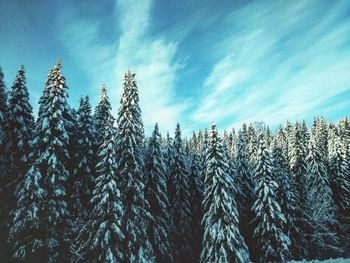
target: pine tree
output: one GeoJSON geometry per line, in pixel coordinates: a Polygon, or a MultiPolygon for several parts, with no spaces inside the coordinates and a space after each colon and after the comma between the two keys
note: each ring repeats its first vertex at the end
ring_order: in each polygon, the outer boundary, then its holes
{"type": "Polygon", "coordinates": [[[11,235],[16,248],[15,257],[27,258],[32,255],[36,257],[38,253],[46,255],[45,258],[41,257],[41,260],[50,262],[65,261],[67,256],[67,242],[65,239],[66,230],[69,216],[66,199],[66,183],[69,176],[69,172],[66,168],[66,164],[70,157],[67,150],[69,143],[69,139],[68,130],[72,127],[71,120],[70,109],[67,103],[67,97],[65,80],[61,73],[61,64],[58,62],[50,72],[48,81],[40,101],[40,106],[41,112],[35,125],[34,136],[32,143],[33,151],[31,157],[32,163],[28,171],[23,178],[23,182],[19,185],[17,207],[15,214],[14,224],[11,230],[11,235]]]}
{"type": "Polygon", "coordinates": [[[340,136],[347,148],[349,148],[350,144],[350,123],[347,117],[339,121],[338,127],[339,133],[340,136]]]}
{"type": "Polygon", "coordinates": [[[307,166],[306,177],[306,205],[305,205],[308,222],[310,228],[308,232],[310,259],[323,257],[321,256],[328,256],[333,252],[337,251],[337,245],[338,241],[336,235],[333,231],[334,227],[337,223],[335,216],[334,206],[332,198],[332,193],[327,173],[326,162],[322,153],[322,148],[318,148],[319,146],[316,141],[316,135],[311,137],[309,144],[309,153],[306,159],[307,166]]]}
{"type": "Polygon", "coordinates": [[[98,104],[95,109],[94,118],[94,123],[98,147],[100,143],[99,143],[102,139],[101,134],[103,134],[104,124],[104,122],[108,121],[111,117],[111,112],[112,108],[107,94],[107,89],[105,85],[103,84],[101,88],[100,96],[98,104]]]}
{"type": "Polygon", "coordinates": [[[302,137],[300,131],[299,125],[297,122],[290,134],[289,140],[288,155],[290,170],[295,181],[299,195],[302,200],[305,200],[305,191],[304,186],[306,167],[305,161],[306,155],[306,151],[302,143],[302,137]]]}
{"type": "Polygon", "coordinates": [[[322,158],[327,158],[328,154],[327,149],[328,151],[328,142],[327,140],[328,136],[327,132],[328,130],[327,125],[324,119],[322,118],[315,118],[314,120],[313,129],[312,133],[315,137],[316,142],[321,154],[322,154],[322,158]]]}
{"type": "Polygon", "coordinates": [[[258,146],[257,139],[257,135],[255,130],[252,124],[251,123],[248,127],[247,134],[248,138],[248,142],[246,145],[247,152],[247,156],[252,164],[254,166],[257,156],[257,144],[258,146]]]}
{"type": "MultiPolygon", "coordinates": [[[[252,170],[247,156],[247,152],[245,143],[243,135],[239,130],[237,143],[235,161],[234,159],[235,165],[236,175],[234,179],[237,190],[236,199],[238,203],[239,215],[239,227],[242,234],[248,246],[251,250],[253,247],[253,229],[251,223],[254,217],[253,211],[251,211],[254,201],[254,184],[252,174],[252,170]]],[[[250,254],[253,255],[253,253],[250,254]]]]}
{"type": "Polygon", "coordinates": [[[256,200],[252,208],[256,215],[254,221],[256,222],[257,226],[254,232],[254,236],[256,243],[256,247],[259,254],[259,262],[283,262],[287,261],[289,254],[290,239],[285,235],[285,228],[286,220],[279,205],[276,200],[276,190],[278,189],[278,185],[274,179],[275,175],[272,165],[273,161],[269,153],[266,148],[266,143],[263,134],[259,134],[259,140],[258,157],[255,175],[257,182],[255,190],[256,200]]]}
{"type": "Polygon", "coordinates": [[[349,246],[350,232],[350,184],[349,173],[350,175],[349,166],[349,152],[340,136],[336,136],[334,143],[335,152],[330,156],[329,165],[329,171],[331,182],[331,186],[333,194],[334,201],[336,208],[336,213],[339,224],[338,225],[337,231],[340,238],[340,242],[345,248],[349,246]]]}
{"type": "Polygon", "coordinates": [[[282,214],[286,217],[286,222],[284,232],[289,238],[291,240],[291,244],[290,251],[293,258],[298,258],[298,254],[300,250],[299,246],[299,242],[301,234],[301,226],[299,216],[301,213],[299,203],[300,205],[300,199],[296,187],[294,179],[291,174],[288,165],[287,161],[283,152],[279,145],[281,145],[280,138],[276,137],[272,143],[272,148],[271,152],[273,160],[273,164],[276,181],[278,185],[276,193],[276,200],[280,207],[282,214]]]}
{"type": "Polygon", "coordinates": [[[274,142],[276,145],[276,147],[280,148],[282,151],[284,159],[288,162],[288,136],[282,126],[280,126],[277,130],[277,131],[274,142]]]}
{"type": "MultiPolygon", "coordinates": [[[[0,168],[3,172],[3,165],[4,167],[6,161],[5,154],[5,145],[7,138],[5,127],[7,126],[7,118],[6,114],[7,110],[7,96],[5,88],[4,76],[1,66],[0,68],[0,168]]],[[[2,173],[1,175],[1,186],[2,184],[2,173]]]]}
{"type": "Polygon", "coordinates": [[[192,231],[191,245],[193,252],[195,261],[198,261],[200,257],[202,241],[203,231],[201,223],[203,215],[202,206],[204,191],[203,193],[204,188],[202,178],[202,168],[199,154],[193,149],[190,154],[190,163],[189,186],[189,191],[190,195],[189,199],[190,199],[192,231]]]}
{"type": "Polygon", "coordinates": [[[75,167],[72,175],[70,179],[72,190],[71,194],[72,212],[73,217],[78,220],[83,218],[86,214],[90,212],[90,203],[94,182],[94,160],[95,156],[94,152],[95,140],[92,117],[91,114],[91,107],[88,96],[81,99],[79,109],[77,113],[78,122],[77,125],[78,138],[74,159],[75,167]]]}
{"type": "Polygon", "coordinates": [[[8,111],[7,102],[7,96],[5,88],[4,76],[1,66],[0,69],[0,172],[0,234],[0,255],[6,256],[9,252],[9,248],[7,242],[7,238],[9,226],[9,207],[7,203],[7,199],[9,198],[7,188],[8,190],[8,183],[9,179],[8,172],[9,164],[8,157],[5,151],[6,143],[8,139],[6,127],[7,127],[7,109],[8,111]]]}
{"type": "Polygon", "coordinates": [[[127,250],[126,257],[126,261],[131,262],[153,262],[153,250],[147,235],[147,231],[149,223],[153,219],[149,212],[149,204],[144,196],[145,180],[145,167],[143,159],[144,137],[144,131],[139,104],[138,90],[135,79],[135,74],[129,71],[125,75],[123,86],[123,93],[121,99],[121,105],[118,114],[117,125],[118,123],[117,142],[118,173],[122,181],[122,193],[125,212],[123,219],[123,223],[126,239],[126,246],[127,250]]]}
{"type": "Polygon", "coordinates": [[[5,156],[2,158],[7,161],[4,167],[4,174],[1,187],[2,188],[1,203],[1,218],[2,224],[6,225],[4,237],[6,237],[12,220],[12,213],[16,205],[16,188],[22,178],[28,167],[28,157],[30,152],[29,141],[32,135],[32,128],[34,123],[34,119],[32,113],[32,108],[29,102],[29,96],[26,84],[25,71],[22,65],[17,74],[9,94],[9,98],[6,115],[5,132],[6,130],[5,152],[5,156]]]}
{"type": "MultiPolygon", "coordinates": [[[[9,94],[9,98],[7,118],[8,139],[6,148],[7,156],[9,157],[10,167],[9,175],[12,186],[10,191],[8,193],[11,197],[15,191],[16,186],[22,178],[24,174],[27,170],[29,165],[29,156],[30,150],[29,141],[32,136],[32,131],[34,124],[34,118],[32,114],[32,108],[29,102],[29,95],[26,84],[25,70],[23,65],[21,66],[17,74],[11,90],[9,94]]],[[[14,200],[9,200],[8,203],[14,209],[14,200]]]]}
{"type": "Polygon", "coordinates": [[[206,156],[207,168],[206,166],[205,189],[205,198],[203,202],[204,211],[203,224],[204,228],[203,247],[201,255],[201,262],[218,262],[222,263],[231,262],[249,262],[248,250],[243,238],[239,231],[239,223],[237,207],[234,197],[234,192],[232,187],[234,187],[233,179],[233,175],[229,173],[230,169],[225,159],[224,147],[221,139],[218,135],[215,124],[212,123],[208,145],[208,150],[206,156]]]}
{"type": "Polygon", "coordinates": [[[191,219],[191,208],[189,200],[190,195],[189,188],[189,173],[184,153],[184,146],[181,137],[180,125],[177,123],[173,145],[174,162],[171,169],[170,178],[170,182],[169,197],[174,225],[173,237],[174,241],[175,262],[193,262],[193,257],[191,249],[191,232],[192,228],[191,219]]]}
{"type": "Polygon", "coordinates": [[[173,262],[171,239],[171,232],[172,222],[170,212],[170,208],[167,189],[165,169],[162,156],[160,140],[161,136],[158,128],[158,124],[156,124],[151,138],[149,144],[149,149],[146,161],[146,169],[148,180],[145,194],[150,205],[150,211],[153,217],[153,221],[148,225],[148,233],[154,252],[156,258],[156,262],[173,262]]]}
{"type": "Polygon", "coordinates": [[[122,219],[124,212],[119,184],[120,177],[117,173],[117,166],[115,134],[113,124],[113,118],[105,121],[100,129],[104,130],[100,147],[99,146],[96,169],[96,178],[91,200],[92,210],[88,219],[79,234],[78,239],[78,247],[75,256],[79,259],[85,262],[107,262],[111,263],[118,262],[125,262],[127,255],[124,250],[123,243],[125,236],[122,229],[122,219]]]}

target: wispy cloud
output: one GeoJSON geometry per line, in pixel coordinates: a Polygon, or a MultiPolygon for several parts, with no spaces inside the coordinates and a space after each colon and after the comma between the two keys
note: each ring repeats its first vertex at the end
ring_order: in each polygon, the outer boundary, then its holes
{"type": "Polygon", "coordinates": [[[229,35],[214,48],[223,54],[203,84],[207,93],[191,116],[193,120],[205,123],[215,120],[227,126],[238,125],[248,121],[262,120],[273,126],[290,119],[310,118],[315,115],[330,111],[336,105],[327,105],[320,109],[319,105],[325,105],[328,100],[350,87],[350,76],[347,72],[350,66],[350,46],[345,37],[350,34],[350,25],[348,20],[344,21],[347,3],[345,1],[329,6],[316,6],[314,2],[302,2],[279,5],[267,5],[260,2],[255,2],[236,10],[228,16],[227,22],[233,29],[229,35]]]}
{"type": "Polygon", "coordinates": [[[63,14],[61,18],[60,38],[63,43],[87,73],[90,78],[95,97],[100,84],[106,83],[112,100],[114,112],[118,111],[123,75],[129,69],[136,72],[136,78],[138,83],[144,123],[147,131],[150,132],[156,121],[162,130],[173,130],[176,121],[180,120],[182,111],[186,108],[186,102],[177,103],[173,101],[175,96],[174,87],[177,71],[183,66],[178,63],[175,57],[177,49],[177,43],[168,41],[160,36],[150,36],[149,27],[153,1],[149,0],[129,1],[122,0],[116,3],[114,11],[115,21],[111,34],[116,34],[115,41],[105,42],[99,38],[101,25],[98,21],[85,19],[71,14],[72,10],[68,9],[63,14]]]}

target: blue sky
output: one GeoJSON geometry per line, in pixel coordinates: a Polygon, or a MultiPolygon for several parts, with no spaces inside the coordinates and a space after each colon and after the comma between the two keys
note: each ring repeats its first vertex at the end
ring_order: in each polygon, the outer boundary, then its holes
{"type": "Polygon", "coordinates": [[[208,1],[188,0],[174,1],[148,0],[94,1],[0,0],[0,64],[4,69],[6,83],[9,88],[20,64],[25,64],[29,90],[33,107],[37,110],[37,102],[43,88],[48,71],[59,57],[62,61],[64,74],[69,88],[70,104],[76,107],[81,95],[89,95],[94,107],[98,100],[100,87],[104,82],[107,86],[114,113],[118,111],[123,73],[129,69],[135,71],[139,89],[144,123],[148,134],[157,120],[162,131],[174,130],[176,122],[180,122],[188,135],[191,130],[207,127],[214,120],[221,129],[237,128],[244,122],[263,121],[274,128],[288,119],[292,121],[304,119],[310,122],[315,115],[322,115],[329,120],[336,121],[350,112],[350,1],[327,1],[323,0],[307,1],[240,1],[226,0],[208,1]]]}

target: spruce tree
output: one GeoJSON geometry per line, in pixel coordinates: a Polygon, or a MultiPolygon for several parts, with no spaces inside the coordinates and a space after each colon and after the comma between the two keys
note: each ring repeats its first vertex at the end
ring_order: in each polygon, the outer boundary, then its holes
{"type": "Polygon", "coordinates": [[[8,256],[9,250],[7,242],[7,238],[9,226],[9,207],[7,203],[7,199],[9,198],[7,189],[8,189],[9,178],[8,173],[9,164],[8,157],[5,151],[6,143],[8,140],[7,132],[6,128],[7,124],[7,96],[5,88],[4,76],[1,66],[0,69],[0,172],[0,234],[0,255],[8,256]]]}
{"type": "Polygon", "coordinates": [[[305,191],[304,186],[306,167],[305,159],[306,157],[306,150],[304,147],[299,125],[297,122],[290,134],[289,140],[288,155],[290,170],[294,178],[296,183],[297,189],[302,200],[305,200],[305,191]]]}
{"type": "MultiPolygon", "coordinates": [[[[28,167],[30,150],[29,141],[32,135],[32,130],[34,122],[34,118],[32,114],[32,108],[29,102],[29,95],[26,84],[26,80],[24,66],[21,66],[17,73],[10,92],[7,110],[7,116],[5,125],[6,135],[5,149],[6,161],[6,165],[4,168],[4,174],[2,177],[3,180],[1,202],[1,223],[6,225],[6,232],[8,231],[12,220],[12,212],[16,205],[16,188],[21,180],[28,167]]],[[[7,237],[7,233],[3,236],[7,237]]]]}
{"type": "Polygon", "coordinates": [[[94,161],[95,156],[94,152],[95,140],[91,111],[91,107],[88,96],[81,99],[79,108],[77,114],[77,128],[78,138],[75,152],[74,161],[75,165],[72,176],[70,178],[72,189],[70,194],[71,198],[70,198],[72,206],[72,216],[78,221],[82,219],[86,214],[90,212],[90,202],[94,184],[94,161]]]}
{"type": "Polygon", "coordinates": [[[205,181],[205,198],[203,202],[204,213],[203,222],[204,229],[203,246],[201,257],[201,262],[249,262],[248,250],[243,238],[239,231],[239,223],[237,205],[235,201],[233,187],[234,187],[233,178],[233,174],[230,174],[230,170],[227,162],[225,156],[223,143],[217,132],[215,123],[211,125],[210,135],[208,145],[208,150],[206,156],[207,163],[205,181]]]}
{"type": "Polygon", "coordinates": [[[123,219],[123,227],[126,238],[125,243],[127,251],[125,256],[127,262],[150,262],[154,261],[154,255],[152,247],[147,235],[147,231],[149,223],[153,219],[149,212],[149,204],[145,197],[144,193],[146,180],[145,175],[145,166],[143,158],[144,150],[144,131],[139,104],[139,99],[138,90],[135,79],[135,74],[129,71],[125,74],[123,86],[123,93],[121,99],[121,105],[118,114],[117,125],[118,125],[116,150],[117,149],[118,168],[117,172],[122,180],[122,186],[121,187],[125,212],[123,219]]]}
{"type": "Polygon", "coordinates": [[[156,124],[151,138],[149,143],[149,147],[146,162],[146,173],[148,178],[148,182],[146,186],[146,192],[145,194],[150,205],[150,212],[154,218],[148,226],[148,235],[154,251],[156,262],[173,262],[171,238],[171,233],[172,221],[170,213],[170,208],[167,189],[165,169],[162,155],[160,142],[161,136],[158,128],[158,124],[156,124]]]}
{"type": "Polygon", "coordinates": [[[247,133],[248,139],[248,143],[246,144],[247,156],[252,164],[253,167],[257,157],[257,144],[258,146],[257,139],[257,135],[255,130],[252,124],[251,123],[248,127],[247,133]]]}
{"type": "Polygon", "coordinates": [[[322,148],[320,148],[316,141],[316,135],[314,135],[310,138],[308,155],[306,159],[307,168],[306,175],[306,206],[305,204],[308,224],[310,227],[308,230],[309,247],[308,247],[311,259],[325,257],[323,256],[328,256],[337,251],[338,240],[334,231],[333,232],[334,227],[337,223],[335,216],[334,204],[332,198],[332,193],[326,167],[326,162],[322,153],[322,148]]]}
{"type": "MultiPolygon", "coordinates": [[[[301,223],[299,219],[300,213],[301,215],[300,201],[295,182],[293,178],[289,169],[288,164],[282,149],[280,148],[281,142],[279,137],[276,137],[272,143],[272,148],[271,152],[273,160],[273,165],[275,176],[276,182],[278,185],[276,192],[276,200],[280,207],[282,214],[286,217],[286,222],[284,232],[289,238],[291,241],[291,245],[290,250],[292,258],[298,258],[298,254],[300,250],[300,246],[299,242],[301,235],[301,223]]],[[[281,132],[280,128],[278,133],[281,132]]]]}
{"type": "Polygon", "coordinates": [[[254,236],[259,257],[259,262],[284,262],[288,260],[289,256],[289,252],[290,240],[285,233],[285,228],[286,220],[277,201],[276,192],[278,186],[275,180],[275,173],[272,165],[273,163],[273,159],[267,149],[265,140],[263,134],[259,134],[259,138],[258,155],[257,164],[255,172],[255,176],[257,183],[255,189],[256,200],[252,208],[255,213],[255,221],[257,225],[254,232],[254,236]]]}
{"type": "Polygon", "coordinates": [[[49,78],[40,101],[40,114],[35,125],[34,136],[32,143],[32,150],[31,159],[32,163],[24,177],[23,182],[19,185],[17,207],[15,214],[14,224],[11,230],[12,239],[16,249],[15,256],[24,257],[37,256],[38,252],[46,257],[40,257],[42,261],[54,262],[67,260],[68,243],[65,238],[68,223],[69,215],[66,199],[66,184],[69,174],[66,165],[70,157],[67,149],[69,145],[69,138],[68,131],[72,128],[70,108],[67,103],[67,97],[65,80],[61,73],[61,65],[58,61],[50,72],[49,78]],[[24,250],[28,254],[23,254],[24,250]]]}
{"type": "Polygon", "coordinates": [[[350,239],[350,199],[350,181],[349,176],[350,172],[349,167],[349,151],[346,147],[344,142],[340,136],[336,136],[334,143],[334,148],[335,150],[330,157],[329,164],[329,171],[334,201],[336,208],[336,213],[339,224],[337,229],[338,235],[340,238],[340,242],[345,248],[350,245],[349,239],[350,239]]]}
{"type": "Polygon", "coordinates": [[[201,250],[203,232],[201,223],[203,214],[202,207],[204,192],[203,193],[204,188],[202,178],[202,168],[201,164],[200,157],[196,150],[192,150],[190,154],[190,172],[189,176],[190,208],[191,214],[192,232],[191,245],[193,252],[195,261],[199,261],[201,250]]]}
{"type": "Polygon", "coordinates": [[[170,182],[169,195],[170,203],[174,225],[173,235],[175,255],[174,254],[175,262],[193,262],[193,256],[191,248],[191,232],[192,228],[191,219],[191,208],[189,199],[190,195],[189,188],[189,173],[184,152],[184,147],[181,136],[180,124],[177,124],[173,144],[173,151],[174,157],[170,175],[170,182]]]}
{"type": "MultiPolygon", "coordinates": [[[[9,94],[9,98],[7,118],[7,122],[8,138],[6,150],[10,164],[10,170],[9,175],[13,185],[8,195],[13,195],[15,187],[22,178],[24,173],[27,171],[29,164],[29,158],[30,150],[29,141],[32,136],[32,131],[34,124],[34,118],[32,114],[32,108],[29,102],[29,95],[26,83],[25,71],[24,66],[21,66],[17,74],[11,90],[9,94]]],[[[12,200],[10,203],[13,204],[12,200]]]]}
{"type": "MultiPolygon", "coordinates": [[[[254,213],[251,209],[253,205],[254,201],[254,183],[252,175],[252,170],[247,156],[247,152],[245,143],[243,135],[241,131],[239,131],[238,135],[235,160],[234,160],[236,168],[236,175],[234,179],[237,190],[236,199],[238,203],[239,217],[239,223],[240,231],[244,238],[247,244],[249,249],[253,249],[253,229],[251,223],[254,217],[254,213]]],[[[253,255],[253,253],[250,254],[253,255]]]]}
{"type": "Polygon", "coordinates": [[[106,85],[103,84],[101,88],[99,101],[98,104],[95,109],[94,116],[94,128],[96,133],[97,143],[99,148],[99,141],[101,141],[104,127],[104,122],[108,121],[111,117],[111,110],[112,110],[108,95],[107,94],[107,90],[106,85]]]}
{"type": "MultiPolygon", "coordinates": [[[[6,114],[7,110],[7,96],[5,87],[4,76],[1,66],[0,69],[0,167],[1,171],[4,171],[4,167],[6,163],[5,152],[5,148],[7,137],[5,128],[7,125],[7,118],[6,114]]],[[[1,186],[2,184],[2,179],[3,173],[0,174],[1,186]]]]}
{"type": "Polygon", "coordinates": [[[113,120],[111,117],[108,121],[106,118],[100,129],[104,131],[101,137],[102,139],[101,144],[98,150],[96,170],[96,176],[91,200],[92,210],[86,222],[80,232],[77,241],[77,249],[75,252],[76,259],[84,262],[107,262],[111,263],[118,262],[127,262],[127,258],[128,254],[124,251],[123,242],[125,238],[122,228],[122,219],[124,211],[119,183],[121,174],[120,176],[117,172],[116,143],[115,133],[113,125],[113,120]]]}

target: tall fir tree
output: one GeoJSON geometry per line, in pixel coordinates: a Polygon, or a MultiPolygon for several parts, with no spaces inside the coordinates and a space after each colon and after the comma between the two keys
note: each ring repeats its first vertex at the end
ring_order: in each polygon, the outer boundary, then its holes
{"type": "Polygon", "coordinates": [[[225,152],[222,140],[219,136],[215,124],[211,125],[210,134],[206,156],[207,163],[205,181],[205,198],[203,202],[204,213],[203,222],[204,229],[203,246],[201,257],[201,262],[248,262],[250,261],[247,247],[239,231],[239,222],[237,206],[234,196],[234,191],[233,174],[230,174],[230,169],[225,156],[225,152]]]}
{"type": "Polygon", "coordinates": [[[338,242],[334,227],[337,223],[335,216],[335,209],[332,197],[332,193],[326,167],[326,161],[322,152],[323,149],[320,146],[316,141],[316,134],[310,138],[308,154],[306,161],[307,166],[306,177],[306,201],[305,207],[309,228],[307,232],[309,243],[308,241],[309,247],[308,247],[310,259],[327,257],[337,252],[338,242]]]}
{"type": "Polygon", "coordinates": [[[13,241],[18,249],[15,253],[21,257],[28,257],[22,251],[27,251],[29,257],[44,250],[45,258],[41,257],[43,261],[52,262],[62,262],[67,261],[68,243],[65,237],[67,230],[69,215],[66,199],[66,185],[69,173],[66,167],[70,157],[67,149],[69,145],[69,138],[68,131],[72,128],[70,108],[67,103],[67,97],[65,80],[61,72],[61,65],[59,61],[50,72],[49,78],[44,89],[44,93],[40,101],[41,112],[35,125],[34,136],[32,143],[33,150],[31,158],[32,163],[28,171],[24,177],[23,183],[19,185],[19,194],[17,202],[17,209],[15,213],[14,225],[11,230],[13,238],[13,241]],[[32,251],[26,249],[32,247],[32,251]]]}
{"type": "Polygon", "coordinates": [[[337,218],[339,223],[337,229],[338,235],[341,243],[345,249],[348,249],[350,245],[350,202],[350,181],[349,176],[350,172],[349,167],[349,151],[346,147],[344,142],[340,136],[336,136],[334,141],[335,147],[334,145],[335,150],[330,157],[329,164],[329,173],[333,195],[334,202],[336,207],[336,212],[337,218]]]}
{"type": "Polygon", "coordinates": [[[101,88],[99,100],[98,105],[96,106],[93,118],[94,120],[94,129],[96,133],[97,142],[98,146],[97,146],[98,148],[101,140],[102,140],[102,136],[104,127],[104,123],[107,121],[111,118],[111,112],[112,108],[107,93],[107,88],[105,84],[103,84],[101,88]]]}
{"type": "Polygon", "coordinates": [[[4,80],[4,76],[1,66],[0,68],[0,172],[0,234],[0,255],[8,256],[10,252],[7,242],[7,239],[9,227],[9,210],[10,208],[7,203],[8,195],[7,191],[9,178],[8,173],[9,164],[8,157],[5,151],[6,147],[6,143],[8,139],[6,127],[7,127],[7,109],[8,111],[7,102],[7,96],[5,84],[4,80]]]}
{"type": "MultiPolygon", "coordinates": [[[[238,203],[239,219],[239,225],[240,231],[244,238],[247,244],[249,249],[253,250],[253,227],[251,223],[254,217],[254,213],[251,209],[253,205],[254,201],[254,183],[252,175],[252,171],[250,163],[248,158],[246,146],[245,141],[243,135],[241,131],[239,131],[238,135],[235,160],[234,159],[236,174],[234,181],[235,185],[237,185],[237,190],[236,199],[238,203]]],[[[249,253],[252,255],[254,253],[249,253]]]]}
{"type": "Polygon", "coordinates": [[[147,234],[148,225],[153,219],[149,212],[150,206],[144,195],[146,179],[145,177],[144,150],[144,131],[139,104],[139,96],[135,78],[135,74],[129,71],[125,74],[123,86],[123,93],[120,101],[121,105],[119,109],[117,123],[118,128],[117,135],[117,146],[116,144],[118,163],[118,173],[122,181],[122,193],[125,212],[123,219],[123,223],[126,239],[126,253],[125,257],[127,262],[154,262],[154,256],[153,250],[147,234]]]}
{"type": "Polygon", "coordinates": [[[158,127],[158,124],[156,124],[151,138],[149,143],[149,147],[146,162],[146,173],[148,180],[145,194],[150,205],[150,212],[154,218],[148,226],[148,236],[152,244],[156,260],[156,262],[173,262],[173,257],[171,240],[172,220],[170,212],[170,207],[167,189],[165,168],[162,154],[160,141],[161,137],[158,127]]]}
{"type": "Polygon", "coordinates": [[[98,150],[96,170],[96,176],[91,200],[92,210],[86,222],[80,231],[77,241],[77,246],[74,259],[78,261],[89,262],[106,262],[110,263],[119,262],[127,262],[128,255],[124,249],[123,244],[125,237],[122,228],[122,218],[124,214],[124,209],[122,201],[120,186],[118,182],[121,179],[117,172],[116,141],[112,118],[105,120],[101,127],[103,131],[101,144],[98,150]]]}
{"type": "Polygon", "coordinates": [[[191,232],[192,228],[191,219],[191,208],[189,198],[190,198],[189,185],[189,173],[184,152],[184,147],[181,135],[180,125],[177,123],[173,145],[173,151],[174,157],[170,175],[170,182],[169,195],[170,203],[174,225],[173,233],[174,253],[175,262],[193,262],[193,254],[191,248],[191,232]]]}
{"type": "Polygon", "coordinates": [[[7,225],[7,232],[12,220],[12,212],[16,205],[16,187],[22,179],[29,165],[29,156],[30,150],[29,141],[32,135],[32,130],[34,123],[34,118],[32,114],[32,108],[29,102],[29,95],[26,83],[25,71],[24,66],[21,66],[17,73],[10,92],[7,110],[6,135],[6,147],[5,152],[7,161],[7,165],[5,169],[6,176],[4,177],[6,184],[2,188],[3,195],[1,201],[2,222],[7,225]]]}
{"type": "Polygon", "coordinates": [[[305,191],[304,186],[306,167],[305,159],[306,157],[306,151],[302,142],[302,136],[300,130],[299,124],[295,122],[295,125],[292,130],[290,134],[289,140],[288,155],[290,170],[295,181],[297,186],[297,189],[302,200],[305,200],[305,191]]]}
{"type": "Polygon", "coordinates": [[[6,153],[9,162],[8,179],[9,184],[8,185],[7,193],[10,199],[6,200],[7,205],[13,210],[15,201],[13,197],[16,187],[28,168],[29,162],[29,156],[30,150],[29,141],[32,136],[32,130],[34,123],[34,118],[32,114],[32,108],[29,102],[29,95],[26,83],[25,70],[23,65],[18,71],[11,90],[9,94],[9,98],[7,114],[7,136],[6,153]]]}
{"type": "Polygon", "coordinates": [[[204,188],[202,178],[202,171],[201,160],[199,155],[197,151],[193,149],[190,154],[190,169],[189,180],[190,204],[192,231],[191,245],[193,252],[195,262],[199,261],[201,250],[203,231],[201,223],[203,215],[202,206],[203,198],[204,194],[203,190],[204,188]]]}
{"type": "Polygon", "coordinates": [[[276,200],[280,207],[282,214],[286,217],[286,222],[284,232],[289,238],[291,241],[291,245],[290,250],[292,258],[298,258],[298,254],[301,249],[300,246],[299,241],[301,237],[301,223],[299,217],[301,208],[299,207],[300,201],[298,193],[294,179],[291,174],[288,165],[288,163],[282,149],[280,148],[281,142],[279,137],[276,137],[272,143],[271,152],[273,160],[273,164],[276,182],[278,185],[276,192],[276,200]]]}
{"type": "Polygon", "coordinates": [[[266,142],[263,134],[259,134],[259,140],[257,166],[255,170],[256,186],[255,190],[256,200],[252,208],[256,215],[254,220],[257,225],[254,232],[254,236],[259,257],[259,262],[284,262],[288,260],[290,252],[290,240],[285,232],[285,228],[286,220],[277,201],[276,192],[278,186],[275,180],[275,175],[273,167],[273,160],[267,149],[266,142]]]}
{"type": "Polygon", "coordinates": [[[95,152],[94,154],[95,139],[91,111],[91,107],[88,96],[81,99],[79,108],[77,112],[77,129],[78,137],[74,159],[75,166],[72,175],[69,180],[71,186],[70,201],[72,205],[72,215],[77,222],[83,219],[90,211],[90,202],[94,185],[94,170],[95,152]]]}

